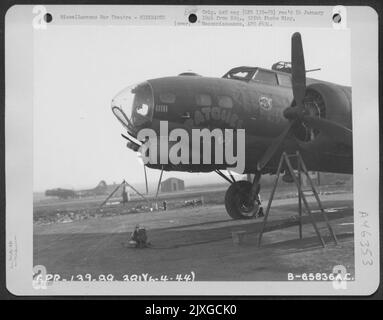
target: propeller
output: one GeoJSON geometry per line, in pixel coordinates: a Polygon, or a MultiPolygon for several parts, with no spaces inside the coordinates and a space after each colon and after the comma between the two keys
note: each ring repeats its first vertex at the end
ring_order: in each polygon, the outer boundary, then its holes
{"type": "Polygon", "coordinates": [[[303,100],[306,94],[306,73],[304,57],[301,37],[300,33],[297,32],[292,35],[291,44],[292,83],[293,95],[296,103],[296,107],[300,109],[300,113],[304,107],[303,100]]]}
{"type": "Polygon", "coordinates": [[[312,116],[305,114],[304,100],[306,93],[306,73],[303,49],[300,32],[297,32],[292,35],[291,44],[291,63],[292,67],[291,72],[292,78],[292,88],[295,105],[286,108],[283,113],[285,117],[289,120],[289,124],[287,126],[279,136],[275,138],[266,151],[261,159],[258,163],[258,170],[261,171],[281,147],[289,135],[294,124],[298,122],[303,123],[328,135],[337,141],[348,145],[352,145],[352,131],[349,129],[332,121],[325,119],[312,116]]]}
{"type": "Polygon", "coordinates": [[[267,164],[274,155],[279,149],[289,134],[292,126],[294,122],[292,121],[277,138],[275,138],[271,144],[266,150],[266,151],[260,161],[258,162],[257,167],[258,171],[261,171],[267,164]]]}
{"type": "Polygon", "coordinates": [[[306,75],[303,48],[300,33],[297,32],[292,35],[291,44],[291,53],[292,75],[292,83],[293,95],[296,105],[296,106],[285,109],[284,114],[285,117],[290,120],[289,124],[280,135],[276,138],[274,140],[268,148],[262,158],[258,163],[258,170],[261,171],[279,149],[290,133],[291,129],[299,115],[303,113],[304,107],[303,100],[306,93],[306,75]]]}

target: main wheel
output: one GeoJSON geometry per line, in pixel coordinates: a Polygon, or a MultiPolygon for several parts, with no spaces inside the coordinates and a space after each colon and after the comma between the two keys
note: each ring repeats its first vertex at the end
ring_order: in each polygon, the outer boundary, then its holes
{"type": "Polygon", "coordinates": [[[241,181],[237,181],[231,184],[226,193],[225,198],[225,206],[228,214],[234,219],[249,219],[255,216],[259,209],[259,205],[256,201],[252,201],[252,203],[249,203],[249,195],[252,188],[252,184],[248,181],[243,180],[241,181]]]}

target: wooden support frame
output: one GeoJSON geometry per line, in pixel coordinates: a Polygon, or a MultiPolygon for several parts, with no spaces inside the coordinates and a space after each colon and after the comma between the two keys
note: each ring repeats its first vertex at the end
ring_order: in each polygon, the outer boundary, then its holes
{"type": "Polygon", "coordinates": [[[107,197],[99,206],[98,209],[101,209],[118,190],[119,189],[124,186],[126,185],[132,189],[135,192],[144,200],[145,200],[151,208],[152,205],[148,199],[135,188],[125,180],[123,180],[122,183],[117,186],[107,197]]]}
{"type": "Polygon", "coordinates": [[[270,210],[282,169],[283,163],[285,163],[289,172],[291,175],[298,190],[299,231],[299,238],[302,239],[302,201],[311,223],[322,246],[327,247],[319,230],[302,188],[301,177],[302,173],[306,175],[313,193],[317,202],[327,227],[336,245],[338,243],[336,235],[332,228],[314,185],[309,175],[303,160],[298,150],[295,154],[288,155],[284,152],[281,157],[278,166],[276,177],[266,210],[261,231],[258,238],[258,246],[261,247],[262,238],[265,231],[270,210]],[[297,164],[298,178],[295,174],[292,166],[290,160],[292,157],[296,158],[297,164]]]}

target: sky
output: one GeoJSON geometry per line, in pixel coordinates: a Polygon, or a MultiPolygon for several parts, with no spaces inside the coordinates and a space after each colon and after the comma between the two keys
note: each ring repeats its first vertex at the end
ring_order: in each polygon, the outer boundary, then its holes
{"type": "MultiPolygon", "coordinates": [[[[144,182],[143,168],[135,153],[125,147],[125,140],[119,135],[125,131],[111,112],[110,104],[113,97],[125,87],[149,79],[167,76],[173,76],[186,71],[192,71],[204,76],[220,77],[231,68],[243,65],[270,68],[277,60],[290,61],[290,39],[293,32],[301,32],[305,57],[306,69],[323,68],[308,76],[344,85],[351,85],[350,54],[350,35],[348,30],[321,29],[259,28],[228,27],[220,28],[195,27],[69,26],[53,26],[42,32],[35,32],[34,37],[34,191],[43,191],[49,188],[84,188],[96,186],[101,179],[108,183],[119,182],[125,179],[132,184],[144,182]]],[[[185,179],[187,185],[205,182],[215,183],[223,180],[215,174],[165,173],[164,178],[175,176],[185,179]]],[[[149,183],[155,183],[161,171],[148,169],[149,183]]]]}

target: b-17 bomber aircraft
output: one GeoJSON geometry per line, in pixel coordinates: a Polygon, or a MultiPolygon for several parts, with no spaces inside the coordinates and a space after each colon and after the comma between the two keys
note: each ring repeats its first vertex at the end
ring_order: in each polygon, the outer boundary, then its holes
{"type": "Polygon", "coordinates": [[[67,189],[59,188],[46,190],[45,194],[46,196],[57,197],[60,199],[79,198],[83,197],[87,197],[101,195],[105,195],[107,191],[107,186],[106,182],[103,180],[99,182],[99,183],[96,187],[92,189],[78,190],[67,189]]]}
{"type": "MultiPolygon", "coordinates": [[[[208,163],[191,163],[147,162],[146,166],[167,171],[208,172],[215,171],[226,178],[231,184],[225,196],[225,205],[229,215],[235,219],[244,219],[252,215],[260,188],[260,179],[263,174],[275,174],[283,152],[290,153],[299,151],[309,171],[344,173],[353,173],[352,145],[351,88],[328,82],[307,78],[301,36],[297,31],[291,37],[291,63],[275,63],[271,70],[258,67],[237,67],[229,71],[221,78],[204,77],[190,72],[174,76],[152,79],[125,89],[115,96],[112,102],[112,111],[128,132],[123,136],[128,140],[127,147],[137,152],[149,142],[140,138],[139,132],[144,129],[151,129],[160,136],[161,122],[166,122],[169,130],[183,129],[190,133],[193,129],[231,129],[239,136],[240,129],[244,129],[245,151],[245,166],[242,173],[254,175],[252,180],[236,181],[225,176],[220,170],[229,170],[234,166],[226,161],[212,161],[208,163]]],[[[193,157],[202,150],[190,147],[189,157],[193,157]]],[[[292,161],[294,169],[298,165],[292,161]]],[[[202,151],[197,157],[203,157],[202,151]]]]}

